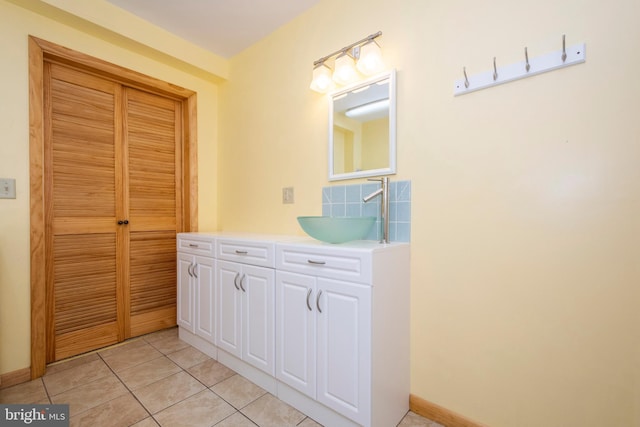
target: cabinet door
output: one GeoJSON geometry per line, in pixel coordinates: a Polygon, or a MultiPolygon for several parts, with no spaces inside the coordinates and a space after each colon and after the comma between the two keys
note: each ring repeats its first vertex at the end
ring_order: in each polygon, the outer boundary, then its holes
{"type": "Polygon", "coordinates": [[[357,284],[328,279],[318,278],[317,283],[318,294],[316,299],[318,344],[317,377],[317,400],[340,413],[363,425],[370,425],[371,353],[371,287],[357,284]]]}
{"type": "Polygon", "coordinates": [[[215,308],[215,260],[211,258],[201,257],[195,257],[195,266],[193,270],[195,282],[195,333],[209,342],[215,345],[215,308]]]}
{"type": "Polygon", "coordinates": [[[274,308],[275,304],[275,274],[273,269],[251,266],[243,266],[243,273],[238,281],[243,292],[242,319],[243,342],[242,349],[242,359],[247,362],[271,375],[275,375],[275,312],[274,308]]]}
{"type": "Polygon", "coordinates": [[[239,358],[242,357],[241,350],[241,303],[242,293],[239,286],[238,280],[242,272],[242,265],[237,263],[222,261],[218,261],[216,269],[217,293],[217,331],[216,342],[218,347],[239,358]]]}
{"type": "Polygon", "coordinates": [[[313,398],[316,396],[316,325],[314,307],[315,278],[311,276],[279,271],[276,271],[276,278],[276,339],[277,343],[276,352],[276,377],[293,388],[313,398]]]}
{"type": "Polygon", "coordinates": [[[193,333],[194,331],[194,302],[192,277],[191,268],[194,262],[194,256],[178,252],[177,257],[177,321],[178,325],[193,333]]]}

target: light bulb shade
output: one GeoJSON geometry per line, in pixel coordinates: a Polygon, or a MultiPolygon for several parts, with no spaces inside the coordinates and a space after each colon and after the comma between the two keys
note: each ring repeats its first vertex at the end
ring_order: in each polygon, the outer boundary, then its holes
{"type": "Polygon", "coordinates": [[[383,71],[385,65],[384,64],[380,47],[374,40],[371,40],[360,47],[360,53],[357,67],[360,72],[365,75],[371,75],[383,71]]]}
{"type": "Polygon", "coordinates": [[[331,75],[331,69],[326,65],[323,62],[314,67],[312,81],[310,85],[310,89],[320,93],[325,93],[329,91],[333,87],[333,83],[331,75]]]}
{"type": "Polygon", "coordinates": [[[337,84],[344,85],[349,84],[355,82],[359,77],[355,67],[354,59],[345,52],[344,52],[338,56],[335,61],[335,67],[333,75],[333,79],[337,84]]]}

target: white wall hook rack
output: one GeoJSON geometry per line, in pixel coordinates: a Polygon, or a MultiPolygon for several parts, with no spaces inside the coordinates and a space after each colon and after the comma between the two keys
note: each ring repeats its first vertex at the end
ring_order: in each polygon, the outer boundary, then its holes
{"type": "Polygon", "coordinates": [[[582,43],[565,48],[565,38],[563,35],[563,49],[530,59],[525,46],[525,60],[520,62],[501,67],[496,67],[496,59],[493,60],[493,68],[488,71],[474,75],[467,76],[467,72],[466,67],[463,67],[463,72],[464,78],[455,81],[454,88],[454,96],[461,95],[509,82],[585,62],[585,52],[586,44],[582,43]]]}

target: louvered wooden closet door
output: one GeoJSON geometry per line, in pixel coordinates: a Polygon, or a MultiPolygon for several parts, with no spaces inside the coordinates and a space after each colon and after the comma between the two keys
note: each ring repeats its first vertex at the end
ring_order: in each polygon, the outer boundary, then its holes
{"type": "Polygon", "coordinates": [[[177,177],[181,177],[181,134],[182,112],[180,103],[166,98],[132,89],[125,89],[125,139],[128,155],[128,208],[130,251],[130,326],[131,336],[136,336],[176,324],[176,233],[181,222],[180,185],[177,177]]]}
{"type": "Polygon", "coordinates": [[[181,197],[182,104],[177,101],[141,91],[62,65],[47,63],[45,69],[45,174],[47,326],[47,362],[55,361],[176,324],[176,233],[182,230],[181,197]]]}
{"type": "Polygon", "coordinates": [[[119,123],[115,113],[120,97],[119,85],[59,65],[49,64],[49,72],[45,81],[46,104],[50,114],[45,114],[45,127],[47,134],[45,149],[45,214],[47,218],[47,318],[56,320],[48,323],[47,361],[57,360],[117,342],[123,337],[119,327],[119,290],[122,286],[123,272],[118,257],[122,249],[124,236],[116,221],[123,208],[118,188],[122,174],[120,140],[115,130],[119,123]]]}

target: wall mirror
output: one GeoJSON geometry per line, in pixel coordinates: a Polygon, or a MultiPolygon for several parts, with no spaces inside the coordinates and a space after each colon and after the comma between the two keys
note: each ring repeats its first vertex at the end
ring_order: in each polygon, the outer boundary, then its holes
{"type": "Polygon", "coordinates": [[[395,69],[332,93],[329,98],[329,181],[395,174],[396,170],[396,100],[395,69]]]}

